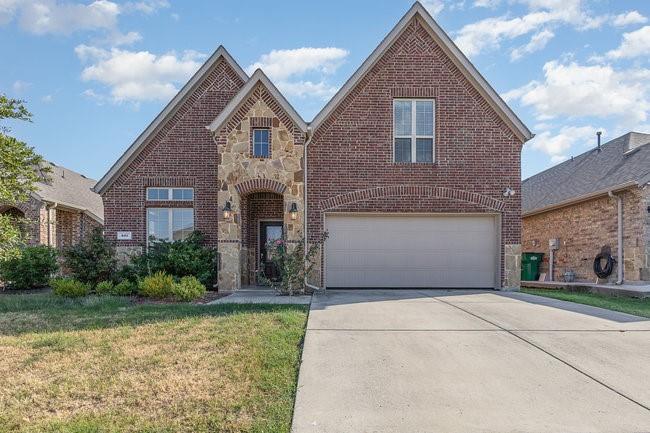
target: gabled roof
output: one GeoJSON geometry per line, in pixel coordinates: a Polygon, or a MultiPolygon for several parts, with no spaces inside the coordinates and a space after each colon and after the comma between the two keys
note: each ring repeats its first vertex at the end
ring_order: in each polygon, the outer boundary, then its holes
{"type": "Polygon", "coordinates": [[[86,213],[92,218],[103,224],[103,204],[101,196],[93,191],[96,181],[76,172],[49,162],[45,162],[45,166],[49,166],[51,170],[46,181],[41,181],[36,183],[37,190],[33,193],[35,197],[41,200],[86,213]]]}
{"type": "Polygon", "coordinates": [[[316,116],[310,125],[314,133],[319,127],[355,87],[357,84],[391,46],[407,26],[413,17],[419,16],[432,37],[445,53],[479,92],[522,142],[529,140],[534,136],[531,132],[495,91],[425,9],[420,2],[416,1],[415,3],[358,69],[335,95],[316,116]]]}
{"type": "Polygon", "coordinates": [[[522,181],[522,212],[525,216],[557,208],[605,194],[609,191],[615,191],[638,185],[642,186],[650,182],[650,134],[631,132],[605,143],[599,150],[595,148],[522,181]]]}
{"type": "Polygon", "coordinates": [[[248,76],[223,46],[219,46],[216,50],[170,102],[165,107],[160,113],[132,144],[126,151],[113,165],[105,175],[100,180],[93,190],[101,194],[119,175],[139,153],[147,143],[149,138],[155,135],[168,119],[172,117],[178,109],[192,93],[192,92],[203,80],[207,76],[219,59],[223,57],[229,65],[241,78],[244,83],[248,80],[248,76]]]}
{"type": "Polygon", "coordinates": [[[284,110],[291,119],[303,132],[307,132],[307,124],[265,74],[259,67],[238,93],[226,106],[207,128],[212,132],[219,131],[242,103],[246,101],[259,82],[266,87],[271,94],[284,110]]]}

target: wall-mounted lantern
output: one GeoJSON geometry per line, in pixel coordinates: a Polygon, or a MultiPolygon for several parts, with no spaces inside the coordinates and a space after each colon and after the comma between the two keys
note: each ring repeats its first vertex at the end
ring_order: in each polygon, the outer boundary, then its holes
{"type": "Polygon", "coordinates": [[[229,219],[232,215],[232,211],[231,202],[229,201],[227,201],[223,209],[223,215],[224,219],[229,219]]]}
{"type": "Polygon", "coordinates": [[[291,205],[289,213],[290,213],[290,216],[291,220],[296,220],[298,215],[298,212],[297,205],[294,201],[291,205]]]}

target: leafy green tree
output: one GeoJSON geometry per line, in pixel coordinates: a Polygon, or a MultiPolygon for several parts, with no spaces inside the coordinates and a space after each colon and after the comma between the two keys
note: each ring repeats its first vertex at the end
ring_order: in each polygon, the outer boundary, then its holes
{"type": "MultiPolygon", "coordinates": [[[[8,126],[0,124],[0,205],[15,205],[28,200],[31,192],[36,191],[36,183],[49,173],[49,167],[44,167],[44,159],[35,152],[33,148],[11,136],[7,135],[11,130],[8,126]]],[[[25,222],[13,216],[0,214],[0,260],[9,257],[15,256],[19,247],[24,244],[24,236],[19,226],[25,222]]],[[[0,122],[6,119],[21,120],[31,122],[31,114],[24,105],[24,101],[7,97],[0,93],[0,122]]]]}

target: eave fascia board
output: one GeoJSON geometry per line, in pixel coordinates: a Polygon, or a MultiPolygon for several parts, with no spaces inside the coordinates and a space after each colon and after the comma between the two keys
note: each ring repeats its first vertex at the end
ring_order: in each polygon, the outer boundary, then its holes
{"type": "Polygon", "coordinates": [[[535,136],[525,125],[478,71],[462,52],[435,21],[420,2],[416,2],[389,33],[335,95],[316,116],[310,124],[315,132],[327,118],[340,104],[401,34],[413,17],[418,16],[427,24],[426,28],[445,53],[506,123],[523,143],[529,140],[535,136]]]}
{"type": "Polygon", "coordinates": [[[213,133],[221,129],[244,101],[248,98],[259,82],[266,87],[274,98],[287,113],[290,117],[302,131],[306,133],[308,128],[307,124],[288,101],[276,87],[261,69],[257,69],[238,93],[226,106],[221,112],[206,128],[213,133]]]}
{"type": "Polygon", "coordinates": [[[642,186],[636,181],[629,181],[624,183],[589,193],[581,195],[556,203],[525,212],[522,212],[522,218],[531,216],[555,210],[587,201],[603,196],[607,196],[610,192],[615,193],[637,186],[638,187],[642,186]]]}
{"type": "Polygon", "coordinates": [[[108,171],[97,183],[92,189],[101,195],[106,189],[134,159],[150,137],[156,134],[165,122],[175,113],[177,108],[182,105],[192,92],[218,60],[223,57],[241,79],[245,83],[249,78],[245,72],[221,44],[192,77],[149,125],[136,139],[131,145],[111,167],[108,171]]]}

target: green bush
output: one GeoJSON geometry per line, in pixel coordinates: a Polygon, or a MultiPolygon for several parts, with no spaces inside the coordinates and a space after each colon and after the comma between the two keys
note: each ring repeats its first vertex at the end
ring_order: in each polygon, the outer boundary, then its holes
{"type": "Polygon", "coordinates": [[[36,246],[25,247],[16,255],[0,262],[0,279],[9,284],[12,288],[19,289],[28,289],[46,286],[50,277],[58,270],[57,255],[56,250],[50,247],[40,245],[36,246]]]}
{"type": "Polygon", "coordinates": [[[131,263],[132,269],[127,268],[122,271],[126,273],[132,272],[142,278],[161,271],[178,278],[186,276],[195,276],[205,287],[213,287],[217,279],[217,249],[205,246],[205,237],[199,232],[195,231],[185,239],[171,242],[163,241],[157,241],[151,242],[146,252],[139,256],[134,257],[131,263]]]}
{"type": "Polygon", "coordinates": [[[112,295],[113,293],[114,285],[112,281],[100,281],[95,287],[95,293],[99,295],[112,295]]]}
{"type": "Polygon", "coordinates": [[[196,277],[190,276],[185,277],[181,278],[180,282],[176,283],[173,288],[173,295],[175,299],[182,301],[192,301],[201,297],[206,294],[206,288],[196,277]]]}
{"type": "Polygon", "coordinates": [[[76,279],[94,286],[100,282],[110,280],[114,278],[117,267],[117,261],[114,248],[104,237],[101,228],[96,228],[91,234],[79,243],[65,249],[62,254],[64,258],[64,266],[76,279]]]}
{"type": "Polygon", "coordinates": [[[175,283],[173,277],[163,272],[156,272],[155,274],[146,277],[139,283],[139,294],[142,296],[157,299],[162,299],[171,297],[174,293],[173,292],[175,283]]]}
{"type": "Polygon", "coordinates": [[[128,296],[132,295],[136,292],[136,288],[135,284],[128,280],[124,280],[112,287],[111,294],[115,296],[128,296]]]}
{"type": "Polygon", "coordinates": [[[86,296],[90,293],[90,286],[87,284],[72,278],[55,278],[50,281],[50,286],[52,287],[54,295],[74,298],[86,296]]]}

